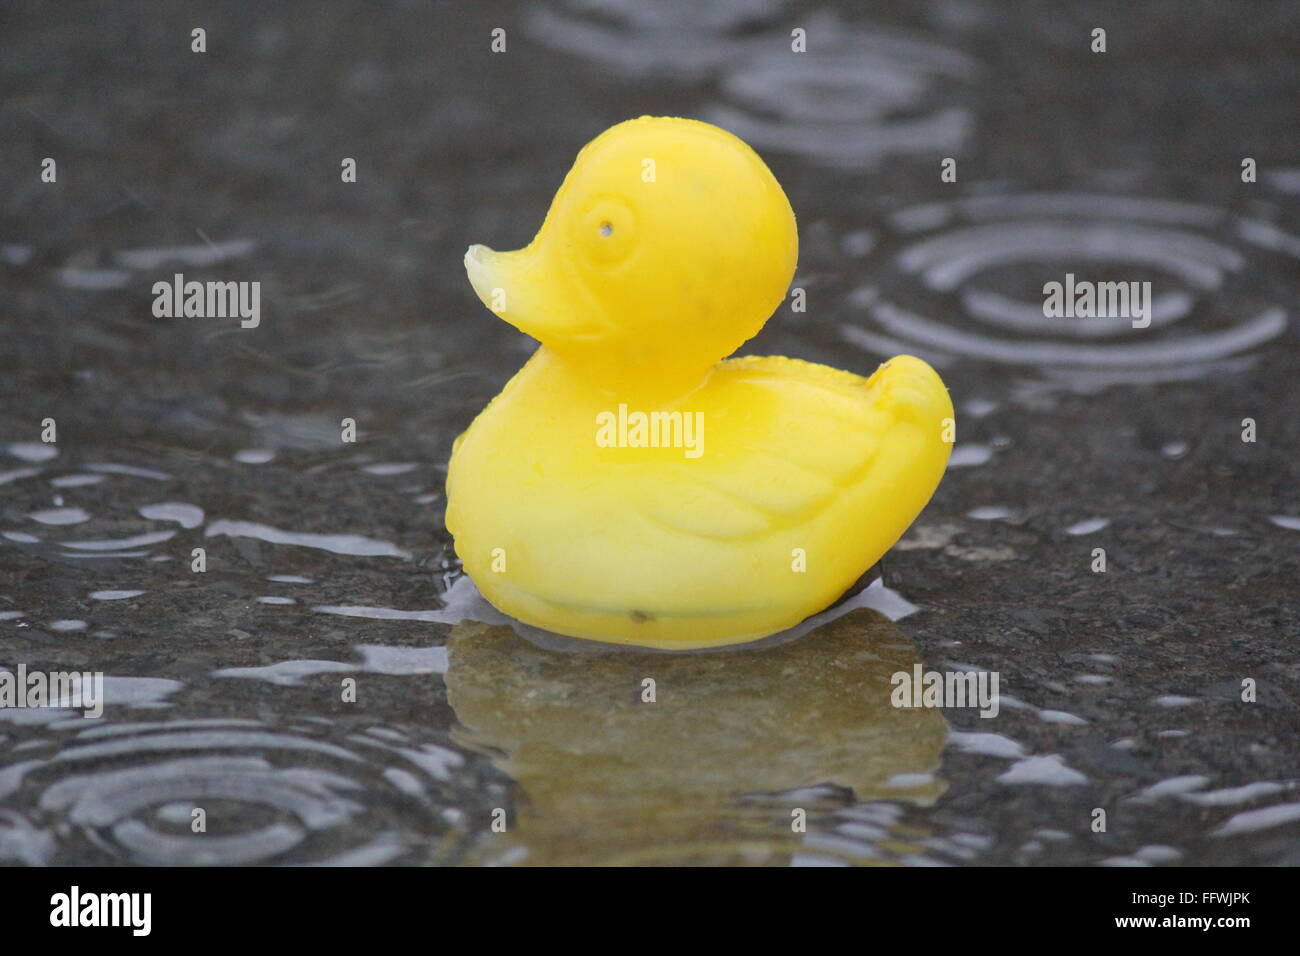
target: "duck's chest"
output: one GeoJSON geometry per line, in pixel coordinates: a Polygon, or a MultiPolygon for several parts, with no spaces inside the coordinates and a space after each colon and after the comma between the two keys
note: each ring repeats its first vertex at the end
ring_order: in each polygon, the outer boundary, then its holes
{"type": "Polygon", "coordinates": [[[536,475],[539,470],[552,474],[580,476],[586,472],[633,468],[639,464],[658,466],[674,462],[700,463],[710,451],[710,437],[717,443],[743,416],[702,389],[681,397],[667,398],[642,389],[595,385],[560,374],[535,356],[509,383],[476,420],[462,442],[457,455],[475,459],[499,471],[536,475]]]}
{"type": "Polygon", "coordinates": [[[725,424],[725,417],[701,408],[637,401],[635,396],[627,397],[580,394],[563,395],[550,388],[508,388],[474,423],[458,449],[458,456],[503,473],[576,476],[604,474],[610,469],[635,469],[637,465],[658,467],[671,462],[700,462],[709,450],[710,425],[715,432],[725,424]]]}

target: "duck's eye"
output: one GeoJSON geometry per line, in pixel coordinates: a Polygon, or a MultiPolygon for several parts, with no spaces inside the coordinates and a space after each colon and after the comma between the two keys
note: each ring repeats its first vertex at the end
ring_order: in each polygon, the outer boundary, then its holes
{"type": "Polygon", "coordinates": [[[619,195],[603,193],[586,198],[571,220],[570,233],[576,247],[594,262],[604,265],[611,265],[622,262],[635,252],[639,233],[636,211],[626,199],[619,195]]]}

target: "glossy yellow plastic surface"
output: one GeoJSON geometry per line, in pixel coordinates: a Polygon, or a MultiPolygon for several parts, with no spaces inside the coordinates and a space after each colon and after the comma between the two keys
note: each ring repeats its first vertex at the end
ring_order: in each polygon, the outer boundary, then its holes
{"type": "Polygon", "coordinates": [[[797,261],[797,229],[788,199],[762,160],[743,141],[709,124],[684,119],[643,117],[614,126],[582,149],[531,245],[507,254],[472,245],[465,260],[471,282],[485,305],[543,345],[457,441],[449,467],[446,521],[465,569],[492,605],[528,624],[573,637],[665,648],[707,647],[755,639],[790,627],[834,602],[899,539],[933,494],[946,467],[954,429],[952,404],[940,377],[921,359],[899,355],[866,377],[782,356],[723,359],[756,333],[785,297],[797,261]]]}

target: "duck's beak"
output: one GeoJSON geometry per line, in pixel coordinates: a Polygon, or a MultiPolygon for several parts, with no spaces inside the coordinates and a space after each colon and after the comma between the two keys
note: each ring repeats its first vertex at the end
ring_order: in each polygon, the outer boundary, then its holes
{"type": "Polygon", "coordinates": [[[482,302],[491,310],[504,318],[508,317],[511,293],[518,293],[518,260],[524,250],[511,253],[499,253],[483,245],[476,244],[469,247],[464,260],[470,282],[482,302]]]}
{"type": "Polygon", "coordinates": [[[470,282],[482,302],[493,312],[522,332],[548,345],[583,339],[598,330],[594,328],[582,328],[574,321],[576,309],[555,270],[549,266],[537,241],[523,249],[507,252],[498,252],[480,244],[470,245],[464,260],[470,282]]]}
{"type": "Polygon", "coordinates": [[[477,243],[469,247],[464,260],[469,279],[480,300],[493,312],[526,334],[541,340],[549,330],[544,321],[546,310],[544,298],[545,279],[538,267],[538,256],[534,246],[510,252],[498,252],[477,243]]]}

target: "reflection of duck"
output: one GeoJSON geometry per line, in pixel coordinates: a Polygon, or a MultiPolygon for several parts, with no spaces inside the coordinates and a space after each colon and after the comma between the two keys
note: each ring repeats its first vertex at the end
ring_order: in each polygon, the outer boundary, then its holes
{"type": "Polygon", "coordinates": [[[448,472],[446,523],[465,568],[485,597],[500,610],[537,627],[576,637],[661,647],[700,647],[750,640],[788,628],[834,602],[897,541],[939,485],[951,447],[952,404],[940,377],[920,359],[898,355],[868,377],[784,357],[723,359],[758,331],[786,293],[798,257],[795,218],[780,186],[759,157],[735,136],[707,124],[683,119],[644,117],[612,127],[582,150],[532,244],[511,254],[471,246],[465,266],[482,301],[543,346],[456,442],[448,472]]]}
{"type": "Polygon", "coordinates": [[[463,622],[449,638],[448,699],[458,718],[458,742],[487,753],[522,789],[519,809],[505,834],[484,834],[475,854],[494,861],[522,856],[529,863],[785,862],[802,849],[802,836],[792,831],[790,809],[807,803],[742,800],[746,795],[778,793],[825,784],[852,790],[857,800],[902,799],[928,806],[945,788],[934,777],[948,730],[939,711],[892,707],[890,675],[911,671],[918,654],[902,632],[882,616],[865,608],[828,623],[800,640],[729,653],[667,654],[645,651],[566,653],[540,649],[506,628],[463,622]],[[643,680],[653,679],[656,701],[643,702],[643,680]]]}

